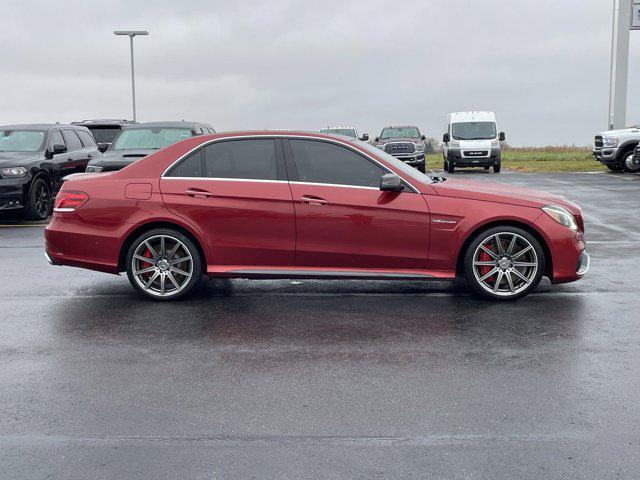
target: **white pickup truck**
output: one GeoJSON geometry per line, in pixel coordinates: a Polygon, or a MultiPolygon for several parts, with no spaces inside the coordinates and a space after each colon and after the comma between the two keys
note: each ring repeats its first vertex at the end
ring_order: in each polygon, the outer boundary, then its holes
{"type": "Polygon", "coordinates": [[[636,126],[618,130],[613,130],[602,132],[596,135],[594,140],[593,155],[596,160],[606,165],[608,169],[615,172],[626,171],[632,173],[640,171],[640,162],[634,159],[634,150],[640,142],[640,126],[636,126]]]}

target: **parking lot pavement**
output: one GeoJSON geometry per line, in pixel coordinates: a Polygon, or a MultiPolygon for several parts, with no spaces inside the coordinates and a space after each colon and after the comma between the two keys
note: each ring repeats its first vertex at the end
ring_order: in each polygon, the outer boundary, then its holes
{"type": "Polygon", "coordinates": [[[151,303],[136,296],[125,278],[47,265],[43,257],[42,227],[0,227],[0,262],[3,274],[0,332],[0,478],[157,478],[450,478],[454,479],[637,478],[640,467],[640,300],[638,293],[640,233],[637,211],[640,176],[596,174],[489,174],[463,171],[455,176],[482,181],[499,180],[563,194],[583,206],[593,269],[582,282],[548,287],[516,303],[499,304],[480,300],[449,285],[411,282],[317,281],[209,281],[192,299],[172,304],[151,303]]]}

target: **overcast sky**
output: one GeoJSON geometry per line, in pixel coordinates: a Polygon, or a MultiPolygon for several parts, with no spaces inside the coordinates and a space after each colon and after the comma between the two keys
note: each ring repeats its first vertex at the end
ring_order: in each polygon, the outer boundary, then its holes
{"type": "MultiPolygon", "coordinates": [[[[113,29],[149,29],[150,36],[135,39],[138,121],[186,119],[210,122],[217,130],[288,128],[316,130],[326,125],[351,125],[374,136],[387,124],[417,124],[427,136],[442,137],[447,112],[466,110],[493,110],[512,145],[590,144],[593,134],[607,126],[608,86],[612,0],[526,0],[305,1],[301,0],[241,1],[47,1],[1,1],[0,41],[3,46],[0,74],[0,123],[65,122],[89,118],[131,118],[131,102],[128,37],[114,37],[113,29]]],[[[640,123],[640,32],[631,32],[628,123],[640,123]]]]}

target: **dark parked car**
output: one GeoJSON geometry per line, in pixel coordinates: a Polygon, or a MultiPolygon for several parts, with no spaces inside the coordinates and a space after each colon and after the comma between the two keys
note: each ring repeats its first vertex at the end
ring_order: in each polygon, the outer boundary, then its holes
{"type": "Polygon", "coordinates": [[[376,146],[387,153],[401,160],[405,163],[415,168],[424,173],[426,165],[425,156],[425,151],[426,147],[425,142],[426,137],[422,135],[417,127],[413,126],[391,126],[383,128],[379,137],[375,137],[376,146]]]}
{"type": "Polygon", "coordinates": [[[95,140],[87,128],[74,125],[50,124],[16,125],[0,126],[0,211],[23,211],[26,218],[32,220],[41,220],[47,218],[51,210],[53,197],[60,187],[63,177],[70,174],[83,172],[91,159],[100,156],[95,140]]]}
{"type": "Polygon", "coordinates": [[[124,119],[95,119],[91,120],[84,120],[80,122],[72,122],[72,125],[84,126],[89,129],[97,143],[103,143],[110,144],[120,132],[123,127],[127,125],[135,124],[135,122],[124,119]]]}
{"type": "Polygon", "coordinates": [[[98,148],[104,153],[101,157],[91,161],[87,167],[86,172],[95,173],[120,170],[135,161],[171,144],[192,136],[215,133],[214,129],[209,125],[203,123],[179,121],[180,122],[161,122],[141,123],[124,126],[111,145],[100,143],[98,148]]]}

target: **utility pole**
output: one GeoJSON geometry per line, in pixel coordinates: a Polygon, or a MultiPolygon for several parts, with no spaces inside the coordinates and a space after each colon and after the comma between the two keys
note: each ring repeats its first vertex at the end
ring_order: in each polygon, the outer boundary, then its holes
{"type": "Polygon", "coordinates": [[[133,111],[133,121],[136,122],[136,109],[135,86],[134,59],[134,55],[133,42],[134,37],[138,35],[147,35],[150,33],[147,31],[114,31],[113,33],[116,35],[124,35],[129,36],[130,40],[130,50],[131,72],[132,95],[133,111]]]}
{"type": "Polygon", "coordinates": [[[640,0],[613,0],[613,14],[612,35],[610,77],[608,130],[624,128],[626,124],[627,90],[630,29],[640,29],[640,0]]]}

